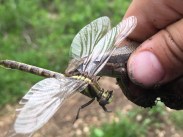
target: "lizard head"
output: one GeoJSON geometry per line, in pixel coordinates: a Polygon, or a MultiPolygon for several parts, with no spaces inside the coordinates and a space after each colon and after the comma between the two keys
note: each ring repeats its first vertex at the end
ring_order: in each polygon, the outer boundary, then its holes
{"type": "Polygon", "coordinates": [[[79,70],[78,72],[79,67],[83,64],[83,60],[82,59],[78,60],[77,59],[74,59],[70,60],[70,61],[66,70],[65,71],[65,75],[68,76],[74,76],[72,75],[80,74],[79,70]]]}

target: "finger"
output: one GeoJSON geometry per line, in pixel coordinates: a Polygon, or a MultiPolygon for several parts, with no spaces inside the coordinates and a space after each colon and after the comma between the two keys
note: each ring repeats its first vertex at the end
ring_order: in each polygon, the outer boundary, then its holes
{"type": "Polygon", "coordinates": [[[169,0],[133,0],[125,15],[125,17],[134,16],[136,16],[138,21],[136,29],[132,33],[130,36],[130,38],[135,40],[139,42],[142,42],[150,37],[160,30],[182,18],[183,12],[183,7],[182,9],[183,1],[181,0],[173,0],[175,1],[169,0]]]}
{"type": "Polygon", "coordinates": [[[162,30],[156,34],[151,38],[143,43],[142,44],[130,58],[128,62],[128,68],[129,74],[132,80],[145,86],[151,86],[156,84],[163,83],[170,81],[182,75],[183,75],[183,19],[182,19],[177,22],[167,27],[166,29],[162,30]]]}

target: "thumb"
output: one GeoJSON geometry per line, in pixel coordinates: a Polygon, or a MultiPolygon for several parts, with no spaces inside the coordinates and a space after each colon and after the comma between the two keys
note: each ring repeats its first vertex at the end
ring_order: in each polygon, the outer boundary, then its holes
{"type": "Polygon", "coordinates": [[[174,79],[182,75],[183,75],[183,19],[180,20],[157,33],[154,36],[142,43],[140,47],[133,53],[128,62],[128,70],[131,80],[138,84],[148,87],[158,84],[160,84],[165,83],[174,79]]]}

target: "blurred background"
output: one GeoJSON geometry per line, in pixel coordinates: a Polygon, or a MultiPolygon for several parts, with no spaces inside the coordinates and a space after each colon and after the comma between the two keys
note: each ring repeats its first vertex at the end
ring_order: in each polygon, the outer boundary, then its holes
{"type": "MultiPolygon", "coordinates": [[[[129,0],[56,0],[42,0],[36,1],[14,0],[0,0],[0,59],[10,59],[45,68],[55,71],[63,73],[67,66],[69,59],[69,50],[72,40],[79,30],[96,18],[103,16],[108,16],[111,20],[113,26],[123,19],[122,18],[131,1],[129,0]]],[[[65,103],[65,107],[61,108],[54,118],[44,127],[33,136],[36,137],[119,137],[147,137],[183,137],[183,116],[183,111],[174,111],[167,108],[162,103],[158,102],[156,107],[149,109],[144,109],[134,105],[124,97],[118,86],[114,84],[116,80],[112,79],[113,83],[111,83],[111,78],[102,78],[101,82],[104,86],[115,90],[116,98],[115,96],[114,101],[110,107],[114,111],[111,113],[106,113],[100,108],[96,102],[91,106],[82,111],[79,120],[72,124],[71,119],[75,116],[76,112],[70,112],[75,110],[88,99],[81,95],[77,95],[65,103]]],[[[11,124],[18,101],[28,90],[32,85],[42,79],[42,77],[14,70],[3,69],[1,66],[0,71],[0,137],[3,137],[11,124]]]]}

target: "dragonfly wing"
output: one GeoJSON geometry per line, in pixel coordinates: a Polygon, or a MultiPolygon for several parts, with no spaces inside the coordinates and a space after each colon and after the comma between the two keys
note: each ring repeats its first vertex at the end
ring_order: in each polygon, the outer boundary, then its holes
{"type": "Polygon", "coordinates": [[[27,136],[32,134],[37,130],[43,126],[55,113],[58,109],[63,103],[63,101],[74,93],[75,93],[82,90],[88,85],[84,82],[79,80],[77,80],[70,78],[66,78],[66,77],[62,79],[48,78],[43,80],[34,85],[22,99],[20,103],[20,105],[24,106],[18,109],[17,108],[17,113],[15,122],[14,123],[13,128],[9,131],[9,135],[7,136],[17,136],[17,134],[23,135],[27,135],[27,136]]]}
{"type": "Polygon", "coordinates": [[[75,37],[72,42],[70,52],[71,50],[72,58],[80,60],[80,58],[82,58],[90,55],[93,50],[95,46],[102,37],[109,31],[111,27],[110,23],[110,19],[109,18],[105,16],[106,17],[101,17],[93,21],[89,24],[80,30],[80,31],[75,37]]]}
{"type": "Polygon", "coordinates": [[[90,76],[95,75],[97,75],[103,67],[105,65],[115,49],[119,46],[120,46],[121,43],[134,29],[136,27],[137,21],[136,17],[132,16],[125,19],[121,22],[115,27],[110,30],[97,44],[93,49],[90,55],[84,61],[83,67],[82,70],[83,72],[87,72],[90,76]]]}

